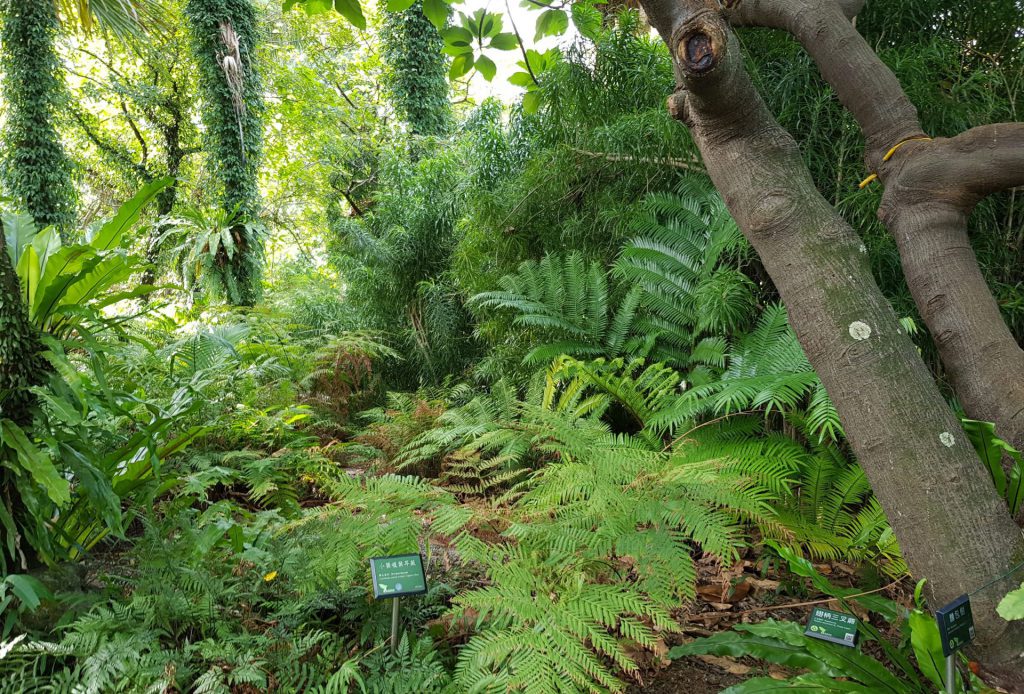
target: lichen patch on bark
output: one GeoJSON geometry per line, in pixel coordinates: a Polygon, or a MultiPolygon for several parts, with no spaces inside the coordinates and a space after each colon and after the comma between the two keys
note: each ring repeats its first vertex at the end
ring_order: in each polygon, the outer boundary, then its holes
{"type": "Polygon", "coordinates": [[[869,325],[861,321],[855,321],[849,325],[849,334],[854,339],[860,341],[868,339],[871,335],[872,331],[869,325]]]}

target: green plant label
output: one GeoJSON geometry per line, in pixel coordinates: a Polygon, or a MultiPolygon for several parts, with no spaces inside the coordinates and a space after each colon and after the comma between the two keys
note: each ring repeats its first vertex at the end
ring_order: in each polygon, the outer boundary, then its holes
{"type": "Polygon", "coordinates": [[[810,615],[804,634],[810,637],[850,647],[855,647],[858,639],[857,625],[859,621],[854,616],[821,608],[815,608],[810,615]]]}
{"type": "Polygon", "coordinates": [[[943,654],[948,657],[969,643],[975,638],[975,630],[969,597],[965,594],[948,604],[938,609],[935,614],[942,642],[943,654]]]}
{"type": "Polygon", "coordinates": [[[427,585],[422,558],[419,554],[401,555],[370,558],[370,565],[375,598],[391,598],[403,596],[423,594],[427,591],[427,585]]]}

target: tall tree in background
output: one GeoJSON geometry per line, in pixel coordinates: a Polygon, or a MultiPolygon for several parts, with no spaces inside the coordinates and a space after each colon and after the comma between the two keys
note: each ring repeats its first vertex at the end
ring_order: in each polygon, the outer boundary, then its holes
{"type": "Polygon", "coordinates": [[[232,304],[252,306],[260,296],[263,259],[263,241],[254,224],[261,208],[257,177],[262,153],[262,125],[263,105],[261,81],[254,62],[258,35],[256,12],[250,0],[187,0],[184,10],[195,60],[199,68],[199,85],[203,100],[203,120],[205,127],[205,148],[221,187],[221,204],[226,212],[237,215],[231,234],[230,252],[222,245],[217,262],[218,281],[225,296],[232,304]]]}
{"type": "MultiPolygon", "coordinates": [[[[816,188],[793,137],[778,124],[750,80],[732,24],[785,28],[801,41],[865,132],[867,164],[887,185],[883,212],[893,231],[919,244],[913,252],[928,255],[935,230],[952,239],[975,203],[989,193],[1024,183],[1024,124],[981,126],[949,140],[926,139],[899,84],[849,22],[862,2],[778,0],[720,5],[717,0],[642,0],[643,8],[673,55],[678,83],[669,103],[670,112],[689,127],[711,177],[743,231],[758,252],[788,308],[792,325],[837,409],[851,445],[889,519],[914,576],[927,579],[938,606],[991,582],[990,589],[972,597],[979,638],[977,654],[990,674],[1013,689],[1024,684],[1020,658],[1024,650],[1024,626],[1000,620],[994,608],[1004,591],[1015,584],[1006,575],[1024,556],[1022,535],[982,470],[981,463],[872,276],[861,240],[816,188]]],[[[944,287],[961,282],[961,273],[944,278],[944,287]]],[[[907,250],[900,249],[907,267],[907,250]]]]}
{"type": "Polygon", "coordinates": [[[64,94],[61,68],[55,45],[59,24],[56,4],[51,1],[2,0],[3,25],[0,31],[0,46],[3,71],[3,95],[7,105],[0,178],[6,190],[33,219],[40,228],[50,225],[66,230],[74,224],[76,195],[72,179],[73,167],[63,148],[54,120],[64,94]]]}
{"type": "Polygon", "coordinates": [[[411,133],[418,136],[439,137],[448,133],[452,122],[446,57],[441,51],[445,44],[438,30],[424,14],[422,0],[418,0],[405,11],[386,13],[382,31],[384,59],[389,69],[388,85],[400,116],[407,124],[411,133]]]}

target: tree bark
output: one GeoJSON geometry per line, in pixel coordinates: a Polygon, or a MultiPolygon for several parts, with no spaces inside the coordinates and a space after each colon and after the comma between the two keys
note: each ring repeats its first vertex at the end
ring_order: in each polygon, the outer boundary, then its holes
{"type": "Polygon", "coordinates": [[[887,187],[878,216],[894,235],[910,292],[935,343],[957,396],[970,418],[994,422],[998,434],[1016,447],[1024,450],[1024,353],[1010,331],[981,272],[967,235],[967,221],[972,209],[983,196],[1024,184],[1024,126],[1015,123],[977,128],[952,139],[925,140],[916,109],[893,74],[848,20],[860,7],[852,0],[748,0],[730,5],[726,13],[733,24],[783,29],[799,40],[845,106],[859,122],[866,141],[865,162],[887,187]]]}
{"type": "MultiPolygon", "coordinates": [[[[853,449],[887,515],[914,576],[928,579],[934,605],[941,605],[1003,574],[1024,558],[1024,541],[962,430],[872,276],[859,237],[817,191],[792,137],[773,119],[746,74],[739,45],[715,0],[643,0],[643,7],[673,54],[680,87],[668,103],[672,114],[689,125],[709,173],[741,229],[754,246],[789,309],[791,324],[837,409],[853,449]]],[[[1024,624],[1004,622],[993,610],[999,599],[1013,584],[1013,578],[1000,580],[973,598],[980,656],[1002,682],[1021,683],[1019,658],[1024,648],[1024,624]]]]}
{"type": "Polygon", "coordinates": [[[0,418],[10,419],[20,426],[28,424],[31,420],[30,408],[36,400],[29,388],[41,384],[49,370],[47,362],[41,357],[42,347],[37,329],[30,321],[21,295],[19,281],[7,250],[2,225],[0,225],[0,418]]]}

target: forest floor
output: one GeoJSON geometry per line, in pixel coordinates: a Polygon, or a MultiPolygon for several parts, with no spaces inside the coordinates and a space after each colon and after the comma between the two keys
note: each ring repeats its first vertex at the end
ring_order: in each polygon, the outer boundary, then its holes
{"type": "MultiPolygon", "coordinates": [[[[707,694],[716,693],[750,678],[768,676],[783,680],[797,672],[750,658],[733,658],[708,655],[669,659],[666,654],[671,647],[730,628],[737,623],[759,622],[769,618],[804,623],[816,603],[833,610],[845,611],[836,601],[813,595],[801,596],[802,583],[787,584],[785,578],[770,569],[762,570],[759,559],[754,556],[732,567],[723,567],[710,558],[698,563],[697,597],[675,615],[681,626],[681,633],[672,635],[667,639],[665,656],[659,660],[639,660],[642,667],[641,681],[628,688],[628,694],[707,694]]],[[[847,587],[862,583],[854,568],[844,563],[816,564],[817,570],[835,584],[847,587]]],[[[878,590],[879,594],[909,606],[913,586],[909,581],[889,584],[878,590]]],[[[892,626],[878,623],[883,632],[892,626]]],[[[867,612],[856,615],[863,619],[868,618],[867,612]]]]}

